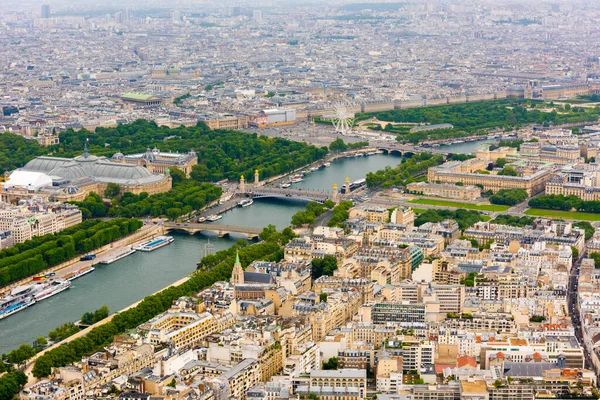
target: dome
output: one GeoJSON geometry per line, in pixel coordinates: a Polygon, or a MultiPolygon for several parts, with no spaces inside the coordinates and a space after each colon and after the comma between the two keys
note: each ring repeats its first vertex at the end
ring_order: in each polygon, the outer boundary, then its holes
{"type": "Polygon", "coordinates": [[[149,177],[153,175],[146,169],[140,166],[129,165],[125,164],[116,164],[109,161],[101,161],[96,164],[93,173],[94,177],[105,178],[110,178],[118,180],[137,180],[149,177]]]}
{"type": "Polygon", "coordinates": [[[72,162],[72,160],[66,158],[62,158],[42,156],[43,157],[38,157],[28,162],[21,170],[48,173],[52,170],[62,165],[67,164],[72,162]]]}
{"type": "Polygon", "coordinates": [[[79,178],[85,178],[87,175],[83,169],[78,163],[74,162],[70,162],[59,166],[50,171],[49,175],[73,180],[79,178]]]}
{"type": "Polygon", "coordinates": [[[142,159],[144,159],[148,161],[154,161],[156,158],[155,152],[151,151],[150,148],[147,148],[147,150],[142,157],[142,159]]]}
{"type": "Polygon", "coordinates": [[[99,158],[96,156],[89,154],[85,154],[84,152],[84,154],[74,158],[74,160],[81,163],[82,162],[96,162],[99,158]]]}
{"type": "Polygon", "coordinates": [[[116,153],[112,156],[113,161],[114,160],[120,160],[124,159],[124,157],[123,153],[119,152],[118,152],[116,153]]]}

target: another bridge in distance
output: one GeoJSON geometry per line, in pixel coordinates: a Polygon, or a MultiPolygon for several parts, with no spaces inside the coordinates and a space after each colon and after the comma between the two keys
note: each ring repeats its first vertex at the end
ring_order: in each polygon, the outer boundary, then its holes
{"type": "MultiPolygon", "coordinates": [[[[329,199],[333,200],[333,192],[315,191],[288,188],[286,189],[282,188],[261,186],[263,187],[256,187],[248,188],[249,190],[245,193],[253,198],[278,197],[289,198],[320,202],[321,203],[329,199]]],[[[338,200],[343,199],[344,195],[338,194],[338,200]]]]}
{"type": "Polygon", "coordinates": [[[231,234],[236,234],[245,235],[250,240],[256,239],[262,231],[262,228],[258,228],[242,226],[228,225],[224,225],[209,223],[181,223],[167,222],[163,225],[165,230],[172,231],[185,231],[192,235],[202,232],[211,232],[217,234],[218,237],[223,237],[228,236],[231,234]]]}

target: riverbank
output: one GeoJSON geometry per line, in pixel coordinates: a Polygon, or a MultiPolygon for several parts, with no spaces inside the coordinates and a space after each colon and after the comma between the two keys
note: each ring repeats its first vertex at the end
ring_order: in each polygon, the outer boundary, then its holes
{"type": "MultiPolygon", "coordinates": [[[[69,273],[77,271],[86,266],[97,264],[100,258],[109,258],[122,252],[126,247],[162,234],[163,230],[162,226],[158,225],[144,225],[137,231],[125,237],[90,252],[96,254],[96,260],[90,261],[80,261],[80,255],[74,258],[57,265],[41,271],[37,275],[44,275],[50,273],[55,273],[59,278],[69,273]],[[100,255],[104,257],[97,257],[100,255]]],[[[17,286],[28,284],[33,282],[33,275],[0,288],[0,295],[4,295],[13,288],[17,286]]]]}
{"type": "MultiPolygon", "coordinates": [[[[39,381],[31,374],[36,360],[47,352],[57,347],[70,342],[86,335],[93,329],[110,322],[115,316],[136,306],[144,300],[142,299],[92,325],[61,341],[41,351],[29,360],[27,362],[24,371],[28,377],[28,382],[26,387],[30,387],[39,381]]],[[[189,280],[189,275],[149,295],[155,295],[171,287],[179,286],[189,280]]]]}

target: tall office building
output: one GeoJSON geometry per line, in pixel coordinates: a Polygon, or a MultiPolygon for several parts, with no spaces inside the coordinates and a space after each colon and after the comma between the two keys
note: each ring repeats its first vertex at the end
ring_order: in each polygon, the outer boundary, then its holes
{"type": "Polygon", "coordinates": [[[115,23],[122,24],[124,21],[124,17],[123,12],[119,11],[114,14],[114,19],[115,23]]]}
{"type": "Polygon", "coordinates": [[[46,19],[50,18],[50,6],[46,4],[41,6],[41,18],[46,19]]]}
{"type": "Polygon", "coordinates": [[[262,11],[260,10],[254,10],[253,13],[253,20],[259,22],[262,20],[262,11]]]}
{"type": "Polygon", "coordinates": [[[237,6],[236,6],[232,8],[232,13],[230,14],[234,17],[242,15],[241,14],[241,7],[237,6]]]}

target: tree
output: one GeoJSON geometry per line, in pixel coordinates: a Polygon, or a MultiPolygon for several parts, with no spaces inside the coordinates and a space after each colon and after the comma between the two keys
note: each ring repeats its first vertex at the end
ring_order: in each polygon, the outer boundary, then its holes
{"type": "Polygon", "coordinates": [[[518,173],[513,167],[509,166],[505,166],[498,174],[498,175],[507,176],[518,176],[518,173]]]}
{"type": "Polygon", "coordinates": [[[184,172],[179,169],[175,167],[169,169],[169,174],[171,177],[174,185],[179,183],[185,181],[187,178],[184,172]]]}
{"type": "Polygon", "coordinates": [[[333,215],[328,223],[330,227],[342,225],[344,221],[348,220],[349,214],[349,209],[352,208],[353,204],[351,201],[345,200],[336,205],[333,209],[333,215]]]}
{"type": "Polygon", "coordinates": [[[210,172],[207,166],[203,164],[198,164],[193,166],[190,175],[191,178],[196,181],[201,182],[209,181],[210,176],[210,172]]]}
{"type": "Polygon", "coordinates": [[[32,372],[33,376],[39,379],[51,375],[52,364],[51,360],[48,358],[41,357],[36,360],[32,372]]]}
{"type": "Polygon", "coordinates": [[[314,258],[311,263],[311,272],[313,279],[317,279],[321,276],[325,275],[332,276],[334,271],[336,270],[338,266],[336,256],[328,255],[322,258],[314,258]]]}
{"type": "Polygon", "coordinates": [[[11,364],[21,364],[36,354],[36,350],[31,346],[27,344],[23,344],[16,349],[5,355],[5,361],[11,364]]]}
{"type": "Polygon", "coordinates": [[[107,317],[108,317],[109,313],[109,309],[108,306],[104,305],[101,308],[92,313],[91,312],[87,312],[82,316],[81,321],[83,324],[88,325],[92,325],[102,320],[107,317]]]}
{"type": "Polygon", "coordinates": [[[575,260],[579,258],[579,251],[576,247],[572,246],[571,245],[572,253],[573,260],[575,260]]]}
{"type": "MultiPolygon", "coordinates": [[[[526,191],[522,189],[500,189],[497,193],[491,196],[489,200],[493,204],[506,205],[513,206],[525,200],[528,196],[526,191]]],[[[505,168],[511,168],[507,167],[505,168]]]]}
{"type": "Polygon", "coordinates": [[[593,237],[594,233],[595,233],[595,229],[589,222],[585,221],[581,221],[574,223],[572,226],[583,229],[585,232],[585,240],[588,240],[593,237]]]}
{"type": "Polygon", "coordinates": [[[335,140],[330,144],[329,149],[332,151],[343,151],[347,150],[348,146],[344,143],[343,139],[339,138],[335,140]]]}
{"type": "Polygon", "coordinates": [[[294,227],[299,227],[306,224],[312,224],[316,221],[316,217],[315,214],[309,211],[304,210],[304,211],[301,210],[296,213],[292,216],[291,223],[294,227]]]}
{"type": "Polygon", "coordinates": [[[322,302],[327,302],[328,295],[326,294],[328,293],[320,293],[319,296],[319,301],[322,302]]]}
{"type": "Polygon", "coordinates": [[[596,269],[600,268],[600,253],[596,252],[594,252],[590,254],[590,258],[594,260],[595,266],[596,269]]]}
{"type": "Polygon", "coordinates": [[[46,346],[48,343],[48,342],[45,337],[39,336],[41,337],[36,338],[36,345],[42,347],[46,346]]]}
{"type": "Polygon", "coordinates": [[[104,192],[104,196],[108,198],[114,198],[119,195],[121,191],[121,187],[117,184],[112,182],[109,182],[104,192]]]}
{"type": "Polygon", "coordinates": [[[338,368],[338,358],[336,357],[331,357],[327,362],[323,364],[323,370],[337,370],[338,368]]]}
{"type": "Polygon", "coordinates": [[[270,224],[266,226],[268,227],[263,228],[263,230],[259,235],[259,236],[261,239],[266,241],[277,232],[277,227],[276,229],[275,225],[270,224]]]}
{"type": "Polygon", "coordinates": [[[495,166],[499,168],[503,168],[507,163],[507,160],[504,158],[498,158],[496,161],[495,166]]]}
{"type": "Polygon", "coordinates": [[[331,199],[327,199],[322,205],[328,209],[332,209],[335,205],[335,204],[331,199]]]}

